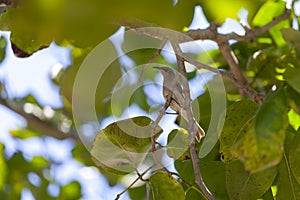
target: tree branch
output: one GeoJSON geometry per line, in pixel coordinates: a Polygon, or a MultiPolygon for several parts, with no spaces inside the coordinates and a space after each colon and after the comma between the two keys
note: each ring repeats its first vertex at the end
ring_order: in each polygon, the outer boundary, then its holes
{"type": "Polygon", "coordinates": [[[126,188],[120,193],[118,194],[117,195],[115,199],[116,200],[118,200],[121,196],[122,195],[126,192],[131,188],[133,187],[135,183],[139,180],[143,180],[143,176],[154,166],[151,166],[145,170],[142,174],[137,173],[138,177],[126,188]]]}
{"type": "Polygon", "coordinates": [[[265,95],[258,93],[248,85],[243,84],[238,80],[236,78],[233,73],[231,73],[214,68],[207,65],[199,62],[195,60],[187,55],[183,53],[178,52],[177,54],[181,56],[185,61],[193,65],[198,69],[205,69],[220,75],[227,78],[236,84],[236,86],[240,88],[242,90],[254,101],[258,103],[262,103],[262,102],[265,97],[265,95]]]}
{"type": "MultiPolygon", "coordinates": [[[[214,31],[214,27],[211,26],[206,29],[190,30],[186,32],[182,32],[183,35],[178,34],[175,40],[179,43],[188,42],[192,40],[211,40],[216,42],[233,40],[247,42],[252,42],[260,35],[268,31],[272,27],[284,20],[289,18],[290,13],[290,9],[285,9],[283,14],[275,18],[267,24],[261,27],[254,29],[247,29],[245,35],[239,35],[235,33],[223,34],[214,31]]],[[[175,39],[167,35],[164,31],[157,29],[158,30],[152,29],[142,29],[148,27],[155,27],[160,28],[158,25],[137,19],[123,19],[121,20],[111,22],[117,25],[119,25],[134,31],[139,34],[145,35],[162,40],[169,39],[175,39]]]]}
{"type": "Polygon", "coordinates": [[[223,42],[218,44],[221,52],[222,53],[230,68],[235,77],[241,84],[246,85],[248,84],[248,82],[243,74],[240,69],[240,67],[238,63],[238,61],[234,53],[228,43],[223,42]]]}
{"type": "Polygon", "coordinates": [[[239,66],[238,61],[234,53],[228,43],[221,43],[217,45],[219,45],[220,51],[221,51],[231,70],[232,71],[235,78],[235,82],[237,85],[242,96],[248,95],[251,99],[257,103],[261,104],[265,96],[262,94],[260,94],[257,92],[252,88],[250,86],[247,80],[241,71],[239,66]]]}
{"type": "Polygon", "coordinates": [[[232,54],[232,51],[228,43],[229,40],[235,40],[239,41],[252,42],[260,35],[268,31],[272,27],[284,20],[288,18],[290,14],[290,9],[285,9],[283,14],[275,18],[267,24],[261,27],[254,29],[246,29],[245,35],[239,35],[235,33],[221,34],[217,32],[217,25],[213,23],[206,29],[200,30],[191,30],[187,32],[180,34],[172,34],[172,31],[168,32],[154,24],[146,22],[136,19],[128,19],[112,22],[125,27],[134,31],[139,34],[145,35],[162,40],[163,41],[169,40],[178,43],[188,42],[194,40],[211,40],[217,42],[219,46],[233,73],[233,74],[227,72],[221,71],[215,68],[202,64],[187,56],[182,53],[181,56],[188,62],[194,65],[198,68],[202,68],[213,72],[221,75],[228,78],[234,82],[239,88],[241,94],[246,94],[254,101],[260,104],[263,100],[265,96],[256,92],[256,91],[249,86],[248,82],[242,73],[235,59],[235,55],[232,54]],[[158,27],[156,29],[152,27],[158,27]]]}
{"type": "Polygon", "coordinates": [[[192,141],[190,147],[190,152],[194,170],[195,180],[195,181],[205,195],[209,200],[215,200],[215,199],[205,184],[202,177],[199,164],[200,160],[199,160],[195,146],[195,141],[194,137],[196,133],[194,133],[195,129],[193,128],[195,121],[193,120],[193,116],[191,108],[191,102],[190,91],[186,74],[186,69],[184,64],[185,60],[184,59],[181,55],[183,54],[178,43],[174,42],[171,41],[171,43],[175,53],[178,65],[178,69],[184,78],[183,81],[183,91],[185,99],[185,104],[183,109],[186,110],[187,114],[188,122],[189,126],[188,127],[188,131],[190,134],[190,141],[192,141]]]}
{"type": "Polygon", "coordinates": [[[275,18],[270,22],[263,26],[255,29],[248,29],[244,37],[245,38],[247,42],[252,42],[260,35],[266,32],[271,28],[280,22],[289,18],[291,11],[290,9],[286,8],[283,14],[275,18]]]}
{"type": "Polygon", "coordinates": [[[172,95],[173,94],[169,95],[163,107],[160,111],[159,115],[158,116],[155,120],[152,125],[151,140],[151,146],[152,144],[151,151],[154,152],[156,151],[156,147],[155,134],[156,126],[157,128],[158,124],[162,118],[165,113],[171,102],[172,95]]]}
{"type": "Polygon", "coordinates": [[[28,127],[34,130],[36,130],[40,133],[59,139],[73,138],[74,139],[78,141],[80,141],[77,135],[77,133],[72,131],[68,133],[65,133],[53,127],[53,125],[41,120],[38,118],[32,115],[25,113],[25,112],[18,109],[14,108],[10,105],[4,99],[0,98],[0,104],[10,110],[26,119],[27,123],[28,123],[28,127]]]}

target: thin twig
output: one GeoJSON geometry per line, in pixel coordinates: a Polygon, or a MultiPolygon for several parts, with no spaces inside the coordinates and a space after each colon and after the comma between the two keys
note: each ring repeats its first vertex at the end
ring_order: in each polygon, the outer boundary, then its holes
{"type": "Polygon", "coordinates": [[[126,188],[120,193],[118,194],[117,195],[115,199],[116,200],[118,200],[121,196],[122,195],[126,192],[139,180],[145,181],[144,180],[142,177],[154,166],[150,166],[149,168],[145,170],[142,174],[137,173],[138,177],[126,188]]]}
{"type": "Polygon", "coordinates": [[[201,190],[204,194],[209,200],[216,200],[208,189],[204,183],[200,169],[200,163],[195,146],[195,141],[193,141],[190,146],[190,152],[194,169],[195,181],[200,188],[201,190]]]}
{"type": "Polygon", "coordinates": [[[182,75],[184,77],[183,80],[183,90],[185,98],[185,104],[186,102],[185,108],[182,108],[187,112],[187,116],[189,125],[188,127],[188,131],[190,134],[191,143],[190,148],[190,152],[194,169],[195,181],[198,185],[202,191],[209,200],[215,200],[215,199],[209,190],[206,186],[202,178],[202,177],[199,165],[200,160],[199,160],[195,146],[195,144],[194,135],[197,133],[192,133],[196,130],[193,128],[195,121],[193,120],[193,116],[191,108],[191,102],[190,91],[188,83],[188,81],[186,78],[186,71],[184,63],[185,61],[181,54],[183,54],[178,43],[174,42],[171,42],[173,48],[177,59],[178,67],[179,71],[182,75]]]}
{"type": "Polygon", "coordinates": [[[158,125],[158,124],[162,118],[165,113],[171,102],[171,97],[173,96],[169,95],[163,107],[160,111],[159,115],[158,116],[155,120],[152,125],[151,142],[152,147],[151,150],[153,152],[157,151],[156,150],[156,149],[155,132],[156,128],[158,125]]]}
{"type": "Polygon", "coordinates": [[[142,79],[142,75],[144,71],[153,61],[153,60],[161,54],[162,49],[165,45],[167,41],[163,41],[161,45],[157,50],[148,61],[148,62],[143,65],[140,75],[140,82],[142,79]]]}

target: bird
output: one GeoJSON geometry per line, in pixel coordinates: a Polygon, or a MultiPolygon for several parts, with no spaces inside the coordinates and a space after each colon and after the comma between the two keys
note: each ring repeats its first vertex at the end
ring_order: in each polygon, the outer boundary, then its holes
{"type": "MultiPolygon", "coordinates": [[[[175,79],[176,75],[174,70],[168,67],[164,67],[156,66],[152,68],[159,70],[163,77],[163,95],[166,102],[168,98],[171,93],[172,95],[169,107],[173,110],[180,115],[188,122],[188,112],[184,109],[186,99],[181,86],[178,81],[174,84],[173,81],[175,79]]],[[[205,132],[198,122],[196,121],[194,117],[193,118],[194,121],[193,130],[195,134],[195,138],[199,143],[204,136],[205,136],[205,132]]]]}

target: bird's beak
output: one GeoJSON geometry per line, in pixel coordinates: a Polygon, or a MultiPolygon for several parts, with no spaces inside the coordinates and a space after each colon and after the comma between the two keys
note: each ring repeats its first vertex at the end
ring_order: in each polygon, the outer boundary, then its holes
{"type": "Polygon", "coordinates": [[[157,66],[152,67],[159,70],[161,69],[161,67],[157,66]]]}

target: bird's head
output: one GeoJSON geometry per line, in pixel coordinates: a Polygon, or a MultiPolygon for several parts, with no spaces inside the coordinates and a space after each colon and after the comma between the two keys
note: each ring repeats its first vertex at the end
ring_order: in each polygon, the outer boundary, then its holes
{"type": "Polygon", "coordinates": [[[168,67],[164,67],[156,66],[154,67],[152,67],[159,70],[164,77],[168,76],[173,78],[175,75],[175,74],[174,70],[168,67]]]}

